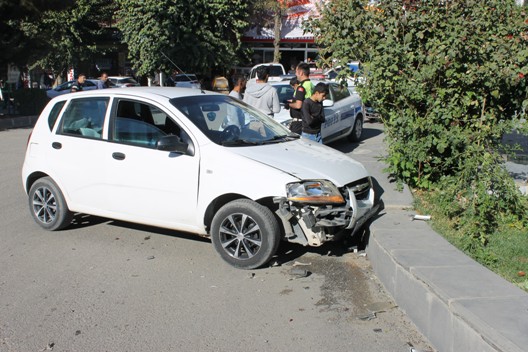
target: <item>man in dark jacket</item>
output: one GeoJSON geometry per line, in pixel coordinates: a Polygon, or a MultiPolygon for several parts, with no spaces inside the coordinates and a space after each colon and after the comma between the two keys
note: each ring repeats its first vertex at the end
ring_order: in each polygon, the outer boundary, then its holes
{"type": "Polygon", "coordinates": [[[324,110],[322,102],[325,100],[328,93],[328,89],[327,85],[321,82],[316,85],[310,97],[304,100],[301,111],[302,113],[302,137],[322,144],[321,130],[321,126],[325,121],[324,110]]]}
{"type": "Polygon", "coordinates": [[[86,79],[86,78],[85,74],[81,74],[83,73],[79,74],[78,79],[75,81],[71,87],[70,92],[75,92],[82,91],[83,89],[84,83],[86,79]]]}

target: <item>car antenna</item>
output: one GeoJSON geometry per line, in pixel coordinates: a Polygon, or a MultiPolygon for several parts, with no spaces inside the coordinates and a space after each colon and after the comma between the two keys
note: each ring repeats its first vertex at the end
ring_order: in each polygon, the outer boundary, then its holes
{"type": "MultiPolygon", "coordinates": [[[[180,69],[178,65],[176,65],[162,50],[161,53],[171,64],[175,66],[175,68],[183,74],[191,81],[193,80],[184,72],[180,69]]],[[[201,85],[200,83],[200,85],[201,93],[205,94],[205,93],[201,85]]]]}

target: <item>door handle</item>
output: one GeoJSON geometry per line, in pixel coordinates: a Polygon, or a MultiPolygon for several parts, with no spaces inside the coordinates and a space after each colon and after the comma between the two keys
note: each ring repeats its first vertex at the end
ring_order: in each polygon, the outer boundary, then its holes
{"type": "Polygon", "coordinates": [[[124,153],[118,152],[114,152],[113,154],[112,152],[112,157],[117,160],[124,160],[126,156],[125,155],[124,153]]]}
{"type": "Polygon", "coordinates": [[[56,149],[60,149],[62,148],[62,144],[59,142],[53,142],[52,144],[52,148],[56,149]]]}

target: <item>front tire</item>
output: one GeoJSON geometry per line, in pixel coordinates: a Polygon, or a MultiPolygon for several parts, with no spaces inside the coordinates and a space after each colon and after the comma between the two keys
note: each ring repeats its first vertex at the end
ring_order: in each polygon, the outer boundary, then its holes
{"type": "Polygon", "coordinates": [[[351,142],[359,142],[361,139],[363,128],[363,122],[362,118],[359,116],[357,116],[354,122],[354,126],[352,131],[348,137],[351,142]]]}
{"type": "Polygon", "coordinates": [[[262,266],[268,262],[275,254],[280,242],[280,229],[278,223],[270,209],[255,202],[247,199],[239,199],[226,204],[214,216],[211,227],[211,237],[215,249],[226,262],[235,267],[243,269],[254,269],[262,266]]]}
{"type": "Polygon", "coordinates": [[[40,226],[47,230],[53,231],[63,229],[70,225],[73,218],[73,214],[69,209],[62,193],[54,181],[49,177],[43,177],[35,182],[30,189],[28,196],[29,206],[32,217],[40,226]]]}

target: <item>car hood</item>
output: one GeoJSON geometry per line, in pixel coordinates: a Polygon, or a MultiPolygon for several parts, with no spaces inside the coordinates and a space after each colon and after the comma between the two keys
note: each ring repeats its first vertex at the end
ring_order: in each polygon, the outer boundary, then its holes
{"type": "Polygon", "coordinates": [[[300,179],[325,179],[333,182],[336,186],[341,187],[356,180],[369,176],[369,174],[362,164],[343,153],[321,144],[301,139],[293,141],[259,146],[243,147],[236,147],[230,148],[233,153],[237,154],[280,170],[300,179]]]}

